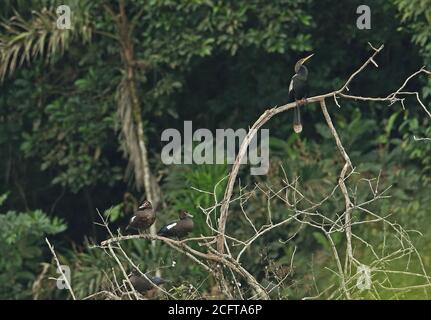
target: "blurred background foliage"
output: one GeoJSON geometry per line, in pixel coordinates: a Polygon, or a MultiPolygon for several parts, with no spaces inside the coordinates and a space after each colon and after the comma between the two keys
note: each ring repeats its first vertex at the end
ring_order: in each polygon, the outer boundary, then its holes
{"type": "MultiPolygon", "coordinates": [[[[16,46],[18,61],[12,73],[2,59],[0,73],[6,75],[0,91],[0,194],[4,194],[0,213],[0,298],[67,298],[67,292],[56,290],[54,282],[47,277],[56,275],[44,239],[45,234],[53,241],[61,261],[71,266],[74,292],[82,298],[98,290],[109,289],[114,274],[121,275],[106,253],[91,247],[107,237],[106,230],[93,223],[100,220],[95,209],[105,212],[113,230],[124,228],[135,204],[144,198],[124,180],[127,163],[122,151],[115,95],[123,70],[114,23],[102,4],[116,5],[117,1],[33,1],[5,0],[0,3],[0,52],[6,52],[7,45],[16,46]],[[62,34],[33,12],[51,12],[59,3],[71,5],[75,30],[62,34]],[[32,51],[43,32],[53,41],[52,50],[32,51]]],[[[333,91],[369,56],[368,41],[375,45],[385,44],[385,49],[377,58],[379,69],[367,68],[350,87],[351,92],[372,96],[385,96],[399,87],[406,77],[424,65],[431,66],[431,0],[375,0],[369,3],[372,14],[372,30],[358,30],[356,9],[364,1],[302,0],[237,0],[153,1],[127,0],[127,13],[134,26],[133,39],[136,57],[147,66],[138,79],[143,118],[152,167],[162,189],[162,201],[158,211],[158,226],[177,218],[178,209],[188,209],[195,217],[196,235],[209,233],[200,207],[209,207],[222,196],[229,168],[225,165],[191,165],[165,166],[160,162],[161,132],[167,128],[183,129],[183,121],[192,120],[194,128],[247,128],[267,108],[286,103],[289,83],[295,61],[310,51],[316,54],[309,66],[311,95],[333,91]]],[[[419,230],[423,235],[413,238],[431,272],[430,191],[431,143],[414,137],[431,137],[430,120],[415,99],[406,99],[405,106],[341,101],[341,110],[331,101],[329,107],[339,133],[361,177],[370,178],[379,176],[382,188],[390,186],[392,198],[378,202],[373,209],[379,214],[390,213],[393,219],[407,228],[419,230]]],[[[342,164],[318,106],[310,104],[304,114],[305,130],[300,136],[293,134],[290,113],[282,114],[269,121],[271,167],[268,176],[256,178],[272,185],[279,185],[285,170],[290,180],[300,176],[301,185],[310,197],[317,200],[330,191],[335,184],[342,164]]],[[[287,272],[291,272],[285,285],[272,298],[295,298],[317,295],[316,288],[328,286],[336,277],[322,267],[332,264],[328,244],[321,234],[306,229],[287,243],[281,243],[296,232],[289,227],[277,230],[260,239],[244,257],[244,263],[262,283],[275,282],[287,272]],[[289,270],[294,249],[296,262],[294,270],[289,270]]],[[[182,298],[191,284],[211,295],[215,281],[184,257],[162,245],[152,246],[141,241],[129,241],[123,245],[140,267],[151,272],[161,266],[164,277],[173,279],[174,294],[182,298]]],[[[267,200],[257,194],[247,205],[251,218],[261,225],[266,223],[267,200]]],[[[431,104],[431,80],[420,76],[408,88],[420,88],[426,106],[431,104]]],[[[239,237],[252,234],[241,218],[229,220],[228,232],[239,237]]],[[[383,289],[380,298],[425,298],[427,292],[422,289],[394,294],[383,289]]],[[[273,219],[281,219],[285,213],[283,203],[270,203],[273,219]]],[[[253,184],[257,179],[248,175],[248,170],[240,170],[241,185],[253,184]]],[[[368,237],[379,236],[381,230],[370,227],[360,230],[368,237]]],[[[335,212],[343,205],[341,199],[327,204],[327,210],[335,212]]],[[[358,193],[367,197],[368,184],[357,180],[358,193]]],[[[399,275],[392,283],[395,288],[412,281],[399,275]]],[[[240,207],[232,206],[232,216],[240,213],[240,207]]],[[[405,268],[408,261],[395,261],[405,268]]],[[[366,293],[358,293],[357,298],[367,297],[366,293]]]]}

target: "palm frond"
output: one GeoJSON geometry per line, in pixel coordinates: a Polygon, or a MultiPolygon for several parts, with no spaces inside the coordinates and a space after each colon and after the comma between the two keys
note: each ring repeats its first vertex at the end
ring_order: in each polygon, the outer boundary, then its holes
{"type": "Polygon", "coordinates": [[[33,11],[32,18],[28,21],[15,11],[14,16],[8,20],[0,23],[1,32],[0,35],[0,80],[2,83],[7,75],[12,75],[18,67],[22,66],[25,62],[30,63],[32,59],[42,58],[48,63],[56,56],[64,54],[73,40],[79,37],[85,42],[90,42],[92,34],[92,29],[89,22],[88,11],[84,10],[72,10],[76,15],[72,16],[73,26],[72,30],[65,30],[57,28],[57,17],[55,9],[49,9],[45,8],[40,11],[33,11]]]}

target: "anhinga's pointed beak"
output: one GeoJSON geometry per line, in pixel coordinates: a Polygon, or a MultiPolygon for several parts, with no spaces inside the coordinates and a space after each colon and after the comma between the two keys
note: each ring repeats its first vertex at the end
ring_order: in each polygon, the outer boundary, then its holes
{"type": "Polygon", "coordinates": [[[303,64],[313,56],[315,55],[313,54],[315,53],[311,54],[308,56],[302,59],[302,64],[303,64]]]}

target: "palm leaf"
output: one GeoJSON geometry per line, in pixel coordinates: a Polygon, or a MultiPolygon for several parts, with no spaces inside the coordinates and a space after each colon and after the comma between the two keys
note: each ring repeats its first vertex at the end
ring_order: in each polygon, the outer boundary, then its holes
{"type": "Polygon", "coordinates": [[[73,29],[69,30],[57,29],[57,16],[54,7],[49,8],[44,8],[39,11],[33,11],[31,19],[27,20],[21,16],[18,12],[14,11],[14,16],[0,23],[0,27],[2,31],[0,34],[0,80],[2,83],[7,75],[12,75],[16,69],[22,66],[25,62],[29,63],[34,59],[42,58],[48,63],[52,61],[54,57],[64,54],[73,40],[79,38],[86,42],[91,41],[92,31],[89,16],[89,10],[90,4],[85,1],[80,1],[71,3],[72,11],[72,15],[73,29]]]}

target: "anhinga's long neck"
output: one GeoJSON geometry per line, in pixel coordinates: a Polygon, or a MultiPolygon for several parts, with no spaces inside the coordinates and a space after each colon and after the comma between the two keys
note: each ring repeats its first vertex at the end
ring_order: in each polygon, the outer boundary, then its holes
{"type": "Polygon", "coordinates": [[[296,70],[295,70],[297,75],[299,79],[303,80],[307,80],[308,74],[308,69],[303,65],[302,65],[296,70]]]}

